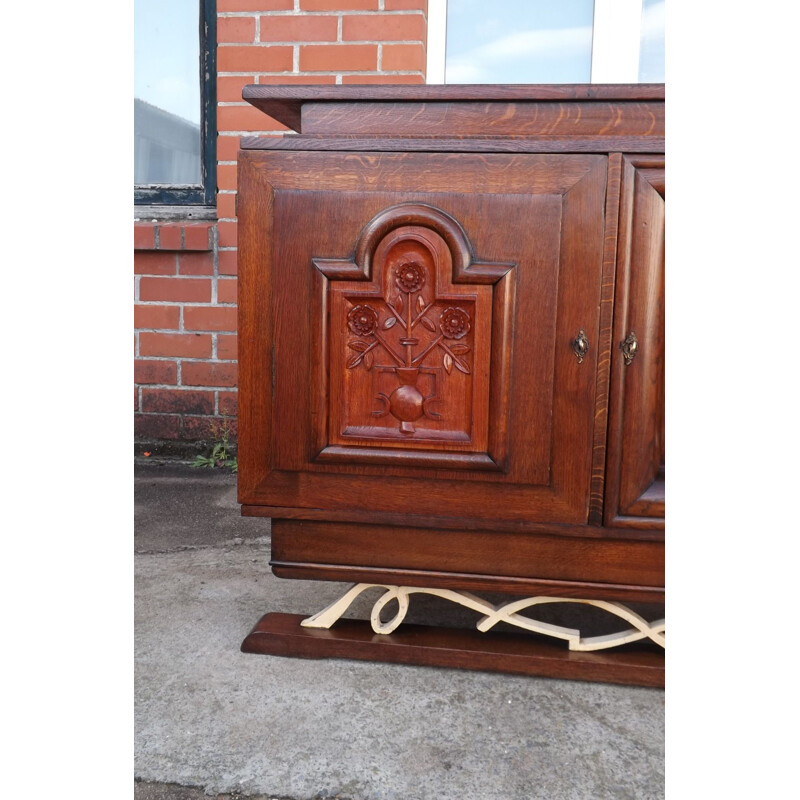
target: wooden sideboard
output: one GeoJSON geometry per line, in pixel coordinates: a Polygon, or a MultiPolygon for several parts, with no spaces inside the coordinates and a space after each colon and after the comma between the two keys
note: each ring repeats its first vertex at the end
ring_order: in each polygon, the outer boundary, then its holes
{"type": "Polygon", "coordinates": [[[310,657],[351,657],[662,686],[664,623],[640,612],[664,603],[664,85],[513,86],[246,86],[242,97],[298,134],[242,138],[238,159],[239,287],[239,497],[243,514],[272,518],[271,568],[279,577],[354,582],[358,586],[336,607],[307,619],[276,613],[263,616],[241,647],[244,651],[310,657]],[[478,630],[400,624],[406,605],[427,592],[484,614],[478,630]],[[620,635],[588,636],[568,627],[538,624],[536,613],[557,602],[613,616],[620,635]],[[337,618],[350,599],[368,586],[385,587],[370,624],[337,618]],[[387,623],[381,610],[396,602],[395,620],[387,623]]]}

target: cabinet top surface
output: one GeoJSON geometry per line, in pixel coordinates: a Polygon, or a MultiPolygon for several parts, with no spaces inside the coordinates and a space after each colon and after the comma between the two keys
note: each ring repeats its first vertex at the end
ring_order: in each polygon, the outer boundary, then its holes
{"type": "Polygon", "coordinates": [[[301,131],[301,110],[304,104],[315,103],[461,103],[576,102],[609,102],[620,101],[659,102],[665,99],[665,84],[423,84],[419,85],[353,85],[341,86],[319,85],[246,85],[242,92],[242,98],[260,110],[296,131],[301,131]]]}

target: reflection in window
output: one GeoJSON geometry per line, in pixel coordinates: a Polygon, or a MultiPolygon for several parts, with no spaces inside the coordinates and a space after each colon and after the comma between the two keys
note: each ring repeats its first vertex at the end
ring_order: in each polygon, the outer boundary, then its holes
{"type": "Polygon", "coordinates": [[[590,82],[593,16],[594,0],[567,0],[561,3],[550,0],[500,0],[490,3],[480,0],[448,0],[445,78],[446,83],[585,83],[590,82]]]}
{"type": "Polygon", "coordinates": [[[665,81],[665,0],[643,0],[638,81],[644,83],[660,83],[665,81]]]}
{"type": "Polygon", "coordinates": [[[136,185],[166,184],[171,185],[199,185],[201,181],[201,127],[199,0],[134,0],[134,180],[136,185]]]}

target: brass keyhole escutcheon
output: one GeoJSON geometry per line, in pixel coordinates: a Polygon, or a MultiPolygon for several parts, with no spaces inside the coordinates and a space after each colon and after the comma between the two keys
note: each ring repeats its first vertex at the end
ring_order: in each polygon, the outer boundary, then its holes
{"type": "Polygon", "coordinates": [[[581,364],[589,348],[589,342],[583,329],[581,329],[578,334],[577,338],[572,343],[572,348],[577,358],[579,364],[581,364]]]}
{"type": "Polygon", "coordinates": [[[626,366],[630,365],[635,357],[639,347],[638,340],[634,331],[631,331],[624,341],[620,343],[620,348],[623,354],[624,362],[626,366]]]}

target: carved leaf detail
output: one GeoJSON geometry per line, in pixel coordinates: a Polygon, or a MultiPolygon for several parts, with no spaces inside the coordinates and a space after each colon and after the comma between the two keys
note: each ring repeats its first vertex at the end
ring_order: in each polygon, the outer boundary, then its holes
{"type": "Polygon", "coordinates": [[[356,351],[361,352],[365,351],[369,345],[365,342],[360,340],[352,340],[347,343],[349,347],[356,351]]]}
{"type": "Polygon", "coordinates": [[[443,359],[444,367],[448,374],[450,374],[452,369],[453,364],[453,360],[451,356],[447,353],[445,353],[443,359]]]}
{"type": "Polygon", "coordinates": [[[464,354],[469,352],[470,348],[468,345],[459,343],[451,345],[451,351],[455,354],[464,354]]]}
{"type": "Polygon", "coordinates": [[[434,332],[436,331],[436,327],[432,321],[426,317],[421,318],[421,322],[429,331],[434,332]]]}
{"type": "Polygon", "coordinates": [[[462,373],[466,374],[470,374],[470,371],[467,365],[465,365],[459,358],[454,360],[455,365],[462,373]]]}
{"type": "Polygon", "coordinates": [[[383,329],[388,329],[394,326],[396,322],[397,321],[395,317],[389,317],[384,323],[383,327],[385,328],[383,329]]]}
{"type": "Polygon", "coordinates": [[[404,307],[404,303],[402,295],[398,295],[395,300],[393,306],[395,310],[396,310],[398,314],[402,314],[404,307]]]}
{"type": "Polygon", "coordinates": [[[351,369],[359,365],[364,357],[364,354],[358,354],[349,359],[346,365],[347,369],[351,369]]]}
{"type": "Polygon", "coordinates": [[[417,296],[417,310],[420,311],[424,308],[425,304],[424,300],[421,294],[417,296]]]}
{"type": "Polygon", "coordinates": [[[371,370],[373,363],[373,355],[370,351],[364,355],[364,365],[367,371],[371,370]]]}

